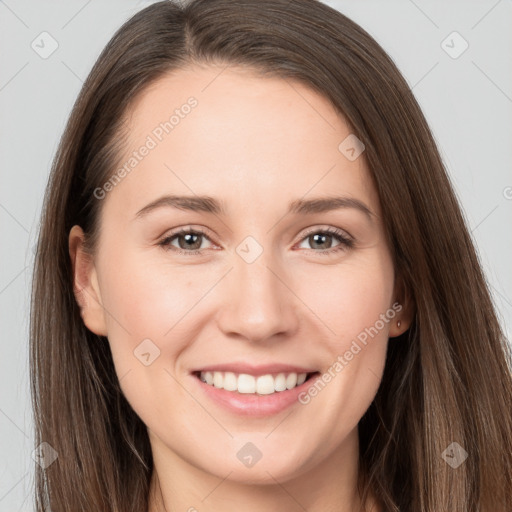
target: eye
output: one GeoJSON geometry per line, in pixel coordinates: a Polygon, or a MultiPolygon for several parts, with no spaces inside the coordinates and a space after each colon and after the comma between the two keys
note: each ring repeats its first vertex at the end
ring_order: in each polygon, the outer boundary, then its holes
{"type": "Polygon", "coordinates": [[[302,240],[298,248],[308,248],[301,245],[305,243],[310,245],[311,250],[323,254],[327,253],[328,254],[342,250],[346,250],[352,248],[354,244],[354,240],[342,230],[332,228],[319,229],[317,228],[306,233],[306,235],[302,240]],[[337,242],[334,246],[333,242],[337,242]]]}
{"type": "MultiPolygon", "coordinates": [[[[158,244],[166,250],[171,250],[183,255],[200,255],[204,249],[213,248],[213,244],[207,234],[200,229],[185,229],[179,230],[164,237],[158,244]],[[204,247],[205,240],[211,243],[210,247],[204,247]]],[[[306,233],[301,242],[298,248],[306,248],[301,244],[308,243],[311,251],[321,254],[331,254],[337,251],[346,250],[353,247],[355,241],[347,234],[341,230],[333,228],[318,229],[317,228],[306,233]]]]}
{"type": "Polygon", "coordinates": [[[179,253],[189,255],[200,254],[202,250],[208,248],[203,246],[203,241],[208,240],[211,244],[210,240],[204,232],[198,229],[183,229],[170,234],[160,241],[158,245],[168,250],[173,250],[179,253]]]}

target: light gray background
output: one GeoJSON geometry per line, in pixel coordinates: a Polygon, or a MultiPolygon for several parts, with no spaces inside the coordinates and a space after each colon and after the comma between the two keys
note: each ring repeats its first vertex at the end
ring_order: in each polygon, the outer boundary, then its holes
{"type": "MultiPolygon", "coordinates": [[[[51,162],[71,108],[83,81],[103,47],[123,21],[150,2],[131,0],[74,0],[70,1],[0,0],[0,218],[1,252],[0,279],[1,342],[0,369],[0,512],[32,511],[33,460],[31,405],[29,396],[28,343],[29,294],[34,245],[43,195],[51,162]],[[40,35],[45,30],[59,43],[56,51],[45,60],[30,47],[33,41],[42,46],[40,35]]],[[[401,0],[335,0],[325,2],[359,23],[383,45],[408,80],[432,128],[461,202],[494,294],[495,301],[509,339],[512,326],[512,117],[511,0],[453,1],[401,0]],[[455,30],[469,45],[468,49],[454,60],[440,45],[455,30]]],[[[463,40],[453,35],[443,45],[453,54],[462,49],[463,40]]],[[[50,48],[48,38],[44,48],[50,48]]]]}

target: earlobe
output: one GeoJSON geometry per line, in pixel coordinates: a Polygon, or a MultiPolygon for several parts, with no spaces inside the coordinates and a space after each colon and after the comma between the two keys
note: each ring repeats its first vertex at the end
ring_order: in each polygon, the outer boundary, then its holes
{"type": "Polygon", "coordinates": [[[395,337],[399,336],[409,329],[412,322],[412,317],[409,312],[407,306],[404,305],[399,313],[397,313],[396,317],[390,322],[389,337],[395,337]]]}
{"type": "Polygon", "coordinates": [[[84,247],[85,236],[81,227],[75,224],[70,231],[69,236],[69,252],[72,269],[73,287],[75,298],[80,308],[81,316],[87,328],[98,335],[107,336],[106,322],[96,270],[92,257],[87,252],[84,247]]]}
{"type": "Polygon", "coordinates": [[[389,336],[390,338],[399,336],[400,335],[407,330],[408,326],[404,325],[401,319],[400,318],[397,320],[393,320],[390,327],[389,332],[389,336]]]}
{"type": "Polygon", "coordinates": [[[396,313],[394,319],[390,321],[389,338],[399,336],[405,332],[410,328],[415,312],[415,304],[407,286],[403,283],[402,279],[397,279],[396,293],[397,299],[394,304],[399,304],[400,308],[394,308],[396,313]]]}

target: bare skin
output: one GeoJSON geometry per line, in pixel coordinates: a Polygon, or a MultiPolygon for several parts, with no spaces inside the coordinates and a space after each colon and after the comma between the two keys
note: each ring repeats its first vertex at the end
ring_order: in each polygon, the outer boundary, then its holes
{"type": "MultiPolygon", "coordinates": [[[[102,200],[101,231],[95,256],[89,259],[83,250],[83,232],[77,225],[71,230],[69,240],[76,292],[85,324],[91,331],[108,337],[117,374],[126,398],[147,426],[154,459],[148,512],[321,511],[354,512],[361,503],[355,487],[358,473],[358,423],[375,396],[382,377],[388,339],[402,333],[410,325],[410,316],[397,287],[390,251],[385,240],[379,200],[362,156],[352,161],[337,148],[351,131],[325,98],[295,81],[259,77],[244,68],[191,67],[161,78],[140,96],[129,116],[129,137],[122,163],[154,133],[155,128],[192,95],[198,103],[102,200]],[[251,417],[228,410],[206,396],[191,369],[232,362],[281,363],[316,369],[323,374],[352,347],[358,335],[378,321],[397,302],[404,306],[361,348],[308,404],[297,402],[278,413],[263,417],[251,417]],[[137,215],[145,206],[166,195],[208,196],[221,202],[225,210],[223,214],[161,206],[137,215]],[[359,201],[321,212],[288,213],[291,201],[337,196],[359,201]],[[151,364],[145,366],[133,353],[145,338],[161,351],[151,364]],[[263,456],[253,467],[245,467],[236,454],[248,443],[255,445],[263,456]],[[179,227],[197,233],[196,244],[188,250],[183,235],[171,236],[179,227]],[[246,251],[262,251],[250,264],[236,248],[252,236],[246,251]]],[[[380,511],[373,499],[367,510],[380,511]]]]}

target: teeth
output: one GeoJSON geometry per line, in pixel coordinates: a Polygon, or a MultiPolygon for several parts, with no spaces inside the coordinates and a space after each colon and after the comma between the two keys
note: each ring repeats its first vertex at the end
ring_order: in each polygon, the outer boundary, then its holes
{"type": "Polygon", "coordinates": [[[268,374],[257,377],[247,374],[236,374],[232,372],[207,372],[200,372],[200,380],[215,387],[231,391],[237,391],[243,394],[255,394],[266,395],[291,389],[304,383],[307,377],[307,373],[291,373],[287,374],[281,373],[275,376],[268,374]]]}
{"type": "Polygon", "coordinates": [[[230,372],[226,372],[224,375],[223,388],[229,391],[236,391],[237,389],[237,381],[238,381],[237,377],[234,373],[230,372]]]}
{"type": "Polygon", "coordinates": [[[297,375],[296,373],[292,373],[288,375],[286,379],[286,385],[287,389],[291,389],[295,387],[297,384],[297,375]]]}

